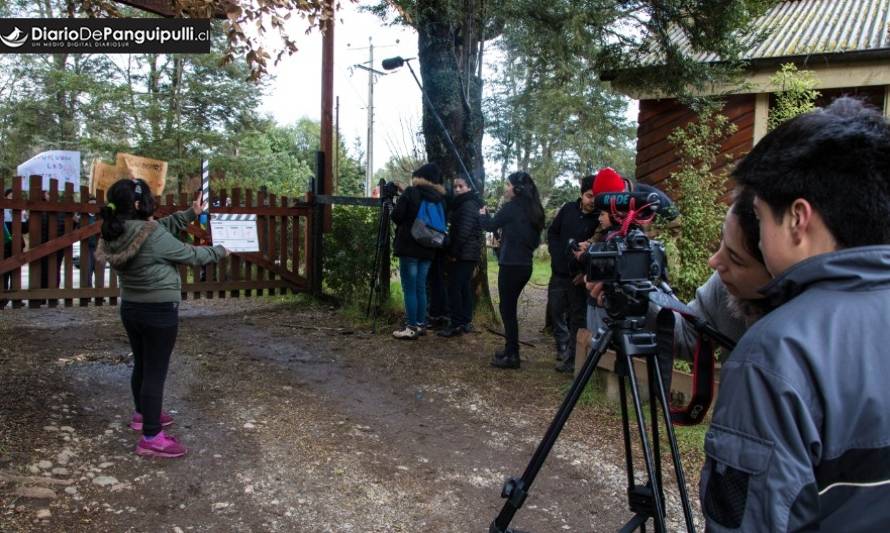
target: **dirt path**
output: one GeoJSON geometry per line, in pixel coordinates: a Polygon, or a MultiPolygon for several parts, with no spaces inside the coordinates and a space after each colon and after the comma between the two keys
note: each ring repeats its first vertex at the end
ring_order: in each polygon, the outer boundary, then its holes
{"type": "MultiPolygon", "coordinates": [[[[179,339],[166,389],[165,405],[177,418],[172,430],[191,450],[182,460],[148,460],[132,454],[138,436],[126,427],[130,414],[128,345],[115,308],[3,311],[0,320],[0,462],[0,531],[297,531],[302,532],[397,531],[484,532],[501,507],[500,488],[505,476],[521,474],[558,404],[568,379],[553,372],[549,341],[526,353],[522,372],[503,372],[488,367],[488,359],[501,340],[484,332],[446,341],[431,335],[410,343],[353,331],[332,310],[257,300],[184,302],[179,339]]],[[[615,530],[628,519],[620,431],[614,417],[592,406],[576,411],[513,525],[538,532],[615,530]]]]}

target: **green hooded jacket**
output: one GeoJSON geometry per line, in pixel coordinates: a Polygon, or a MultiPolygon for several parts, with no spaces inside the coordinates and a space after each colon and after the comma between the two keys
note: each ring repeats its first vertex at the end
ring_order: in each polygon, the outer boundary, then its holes
{"type": "Polygon", "coordinates": [[[122,300],[134,302],[179,302],[181,298],[181,283],[178,264],[201,265],[218,261],[226,255],[226,250],[221,246],[194,246],[183,243],[175,235],[196,219],[195,211],[187,209],[156,221],[126,220],[124,233],[113,241],[99,240],[95,254],[97,261],[107,261],[118,275],[122,300]]]}

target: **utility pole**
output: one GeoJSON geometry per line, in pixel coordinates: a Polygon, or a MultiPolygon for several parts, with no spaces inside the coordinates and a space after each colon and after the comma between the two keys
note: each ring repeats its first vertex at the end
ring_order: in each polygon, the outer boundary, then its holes
{"type": "MultiPolygon", "coordinates": [[[[373,148],[374,126],[374,85],[376,81],[376,76],[381,76],[389,74],[373,68],[374,64],[374,46],[372,41],[372,37],[368,36],[368,42],[369,58],[367,63],[363,63],[355,64],[353,67],[368,71],[367,138],[366,171],[365,188],[365,195],[370,197],[374,186],[373,148]]],[[[352,48],[352,50],[358,50],[361,48],[352,48]]]]}

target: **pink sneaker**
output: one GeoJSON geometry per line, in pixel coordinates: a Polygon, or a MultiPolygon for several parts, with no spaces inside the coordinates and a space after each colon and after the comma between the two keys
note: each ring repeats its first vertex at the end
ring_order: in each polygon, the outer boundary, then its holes
{"type": "MultiPolygon", "coordinates": [[[[143,427],[143,414],[136,412],[134,412],[132,419],[129,425],[130,428],[136,431],[142,431],[143,427]]],[[[171,415],[167,413],[162,411],[160,417],[160,422],[162,428],[170,426],[174,421],[171,415]]]]}
{"type": "Polygon", "coordinates": [[[150,456],[168,458],[174,458],[183,456],[187,453],[187,449],[177,441],[177,438],[167,435],[162,431],[151,440],[148,440],[143,436],[137,445],[136,450],[136,454],[142,456],[150,456]]]}

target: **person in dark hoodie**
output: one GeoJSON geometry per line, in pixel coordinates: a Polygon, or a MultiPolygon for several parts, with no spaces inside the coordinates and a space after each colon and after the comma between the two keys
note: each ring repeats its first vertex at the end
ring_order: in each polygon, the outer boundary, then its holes
{"type": "Polygon", "coordinates": [[[483,235],[478,213],[483,204],[477,194],[471,190],[465,178],[459,177],[453,180],[454,197],[449,212],[449,244],[446,251],[448,297],[450,308],[450,325],[437,334],[443,337],[454,337],[470,331],[474,304],[473,299],[472,279],[473,273],[481,258],[483,239],[483,235]]]}
{"type": "Polygon", "coordinates": [[[708,531],[886,531],[890,518],[890,370],[888,317],[890,308],[890,124],[880,112],[852,98],[839,98],[826,108],[801,115],[778,126],[757,143],[732,172],[737,184],[754,192],[754,210],[759,220],[760,247],[766,267],[775,278],[760,291],[777,306],[747,331],[721,368],[720,389],[705,442],[706,457],[700,483],[702,508],[708,531]]]}
{"type": "Polygon", "coordinates": [[[399,259],[400,278],[402,286],[406,313],[405,327],[393,332],[395,338],[408,340],[415,339],[425,333],[427,308],[427,277],[431,263],[438,249],[424,246],[417,242],[412,235],[411,229],[423,202],[444,207],[445,188],[442,184],[442,176],[439,167],[433,163],[427,163],[413,172],[411,186],[407,187],[398,199],[392,214],[392,220],[397,225],[394,240],[394,253],[399,259]]]}
{"type": "Polygon", "coordinates": [[[551,320],[557,353],[557,371],[572,372],[574,368],[577,331],[585,326],[587,296],[580,264],[569,247],[569,240],[583,242],[592,238],[599,226],[598,214],[594,207],[594,194],[593,187],[595,176],[589,175],[581,179],[581,197],[574,201],[565,203],[558,211],[547,232],[547,241],[551,264],[551,276],[548,286],[548,300],[551,320]]]}
{"type": "Polygon", "coordinates": [[[540,236],[545,224],[544,211],[536,185],[528,173],[519,171],[508,176],[504,194],[505,202],[499,211],[492,217],[488,215],[485,208],[480,209],[480,219],[483,229],[487,231],[501,230],[501,236],[498,260],[499,266],[498,282],[499,308],[504,325],[506,341],[503,352],[497,352],[491,363],[494,367],[516,369],[520,368],[519,349],[519,334],[517,308],[519,296],[532,274],[533,254],[540,242],[540,236]]]}
{"type": "Polygon", "coordinates": [[[109,263],[118,276],[121,293],[120,315],[129,339],[134,358],[131,385],[135,408],[130,427],[143,432],[135,452],[142,456],[179,457],[187,452],[186,448],[161,429],[173,423],[171,417],[162,411],[164,384],[178,329],[178,309],[181,298],[181,283],[178,264],[202,265],[220,260],[228,254],[223,246],[196,247],[181,242],[175,235],[198,217],[206,207],[196,200],[192,208],[155,221],[152,216],[155,205],[149,186],[142,180],[123,179],[110,186],[107,204],[99,211],[102,219],[101,237],[95,252],[97,261],[109,263]]]}

